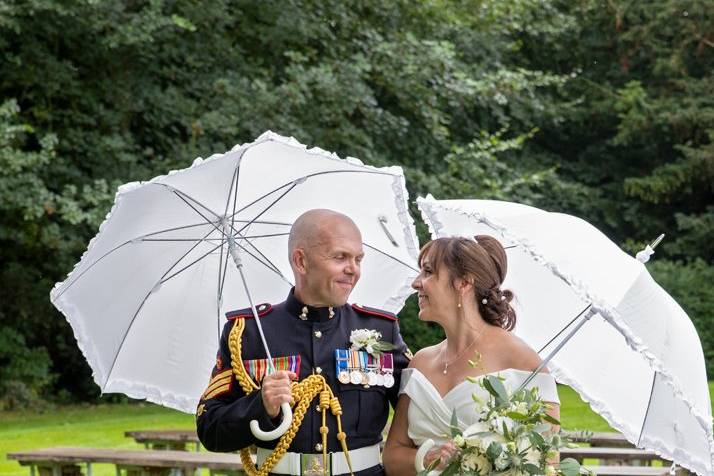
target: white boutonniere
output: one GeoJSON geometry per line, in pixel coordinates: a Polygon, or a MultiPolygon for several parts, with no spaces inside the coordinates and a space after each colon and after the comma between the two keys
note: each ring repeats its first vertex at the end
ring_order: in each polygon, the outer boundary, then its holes
{"type": "Polygon", "coordinates": [[[368,353],[375,356],[380,355],[384,352],[395,349],[395,345],[389,342],[380,340],[382,337],[381,333],[375,330],[367,329],[357,329],[352,331],[350,336],[351,350],[364,350],[368,353]]]}

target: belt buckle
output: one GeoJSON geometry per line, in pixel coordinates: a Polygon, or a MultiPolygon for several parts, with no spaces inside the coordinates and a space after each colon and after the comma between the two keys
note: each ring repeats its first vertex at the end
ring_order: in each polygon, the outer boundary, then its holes
{"type": "Polygon", "coordinates": [[[331,455],[327,454],[327,460],[323,460],[323,454],[301,454],[301,476],[318,476],[331,475],[331,455]]]}

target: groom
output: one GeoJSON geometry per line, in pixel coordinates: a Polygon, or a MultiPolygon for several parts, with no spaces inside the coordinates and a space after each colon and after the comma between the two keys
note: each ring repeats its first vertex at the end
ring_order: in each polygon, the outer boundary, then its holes
{"type": "Polygon", "coordinates": [[[335,417],[327,411],[327,460],[323,462],[322,415],[317,397],[310,405],[298,430],[287,451],[272,469],[271,474],[302,475],[327,467],[327,474],[350,474],[350,466],[355,475],[383,475],[379,445],[389,412],[389,403],[396,406],[401,372],[407,365],[410,354],[401,337],[396,315],[386,311],[346,303],[359,278],[364,255],[361,234],[354,222],[346,216],[330,210],[316,209],[302,214],[292,225],[288,245],[288,252],[296,284],[283,303],[258,305],[259,317],[278,372],[266,375],[267,359],[250,309],[229,312],[209,385],[201,398],[197,411],[197,431],[202,444],[211,451],[234,451],[256,444],[258,468],[269,457],[278,441],[258,441],[249,430],[249,421],[257,420],[264,431],[274,429],[280,422],[280,405],[285,402],[292,403],[291,382],[302,380],[313,374],[322,375],[341,404],[341,422],[349,452],[349,461],[337,439],[339,429],[335,417]],[[357,335],[382,339],[394,348],[380,357],[357,339],[357,335]],[[237,328],[243,328],[241,339],[230,338],[237,328]]]}

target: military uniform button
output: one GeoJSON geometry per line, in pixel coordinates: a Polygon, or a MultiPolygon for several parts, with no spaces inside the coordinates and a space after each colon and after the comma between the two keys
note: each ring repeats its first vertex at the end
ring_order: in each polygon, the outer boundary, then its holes
{"type": "Polygon", "coordinates": [[[315,446],[315,450],[318,452],[321,452],[323,448],[322,444],[321,443],[317,443],[315,446]]]}
{"type": "Polygon", "coordinates": [[[316,367],[315,370],[317,374],[321,374],[322,372],[322,368],[320,367],[316,367]]]}
{"type": "Polygon", "coordinates": [[[322,337],[322,332],[318,330],[314,332],[314,336],[319,339],[320,338],[322,337]]]}

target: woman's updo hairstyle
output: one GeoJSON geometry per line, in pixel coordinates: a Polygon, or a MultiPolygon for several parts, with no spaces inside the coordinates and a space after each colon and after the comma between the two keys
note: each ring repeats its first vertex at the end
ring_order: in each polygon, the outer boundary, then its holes
{"type": "Polygon", "coordinates": [[[504,248],[496,238],[488,235],[477,235],[473,239],[462,237],[448,237],[440,238],[430,241],[421,249],[418,261],[420,266],[427,255],[431,266],[436,273],[445,269],[453,280],[458,278],[473,281],[476,301],[481,315],[487,323],[497,326],[510,331],[515,327],[516,321],[515,311],[510,304],[513,298],[513,293],[509,290],[500,290],[507,272],[507,258],[504,248]]]}

